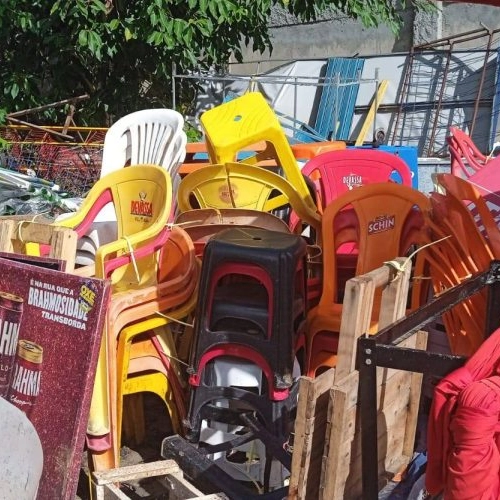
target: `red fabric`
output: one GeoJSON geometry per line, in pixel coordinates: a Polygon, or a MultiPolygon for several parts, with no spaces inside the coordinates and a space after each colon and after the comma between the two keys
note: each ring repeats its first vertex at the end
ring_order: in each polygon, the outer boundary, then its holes
{"type": "Polygon", "coordinates": [[[450,434],[453,445],[447,462],[447,480],[445,490],[445,498],[457,500],[475,499],[482,500],[495,500],[499,499],[500,471],[500,454],[495,440],[498,430],[498,419],[500,412],[500,377],[494,377],[470,383],[459,395],[455,412],[451,419],[450,426],[450,434]]]}
{"type": "Polygon", "coordinates": [[[427,441],[428,459],[426,474],[426,488],[434,496],[445,490],[445,498],[456,499],[498,499],[500,466],[496,441],[498,429],[497,424],[500,413],[500,378],[495,376],[499,373],[500,355],[500,328],[490,336],[462,367],[442,379],[435,389],[429,420],[427,441]],[[488,479],[481,479],[488,474],[488,479]],[[476,481],[482,482],[480,487],[476,481]]]}

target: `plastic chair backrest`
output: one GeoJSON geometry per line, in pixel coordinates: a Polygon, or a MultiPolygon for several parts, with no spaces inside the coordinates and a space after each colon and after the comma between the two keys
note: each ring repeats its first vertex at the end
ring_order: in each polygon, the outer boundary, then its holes
{"type": "MultiPolygon", "coordinates": [[[[412,175],[409,166],[398,156],[382,151],[362,149],[346,149],[323,153],[315,157],[306,163],[302,169],[302,174],[309,178],[314,187],[316,194],[316,202],[318,209],[321,213],[329,203],[345,192],[366,184],[394,181],[408,186],[412,186],[412,175]]],[[[290,219],[290,225],[293,229],[298,223],[297,215],[292,213],[290,219]]]]}
{"type": "Polygon", "coordinates": [[[180,224],[193,241],[197,256],[201,258],[206,244],[209,239],[220,231],[236,226],[247,227],[256,227],[268,229],[281,232],[290,233],[288,225],[281,219],[273,214],[256,210],[231,208],[227,209],[217,209],[208,208],[204,209],[194,209],[179,213],[175,219],[175,224],[180,224]]]}
{"type": "Polygon", "coordinates": [[[382,266],[384,262],[407,255],[413,244],[419,244],[422,240],[421,232],[423,223],[422,213],[430,209],[430,203],[425,195],[410,187],[394,183],[383,183],[366,185],[345,193],[334,200],[325,208],[322,221],[323,265],[323,287],[319,307],[325,311],[334,303],[338,303],[337,290],[337,249],[345,244],[355,240],[358,253],[355,275],[360,275],[382,266]],[[339,224],[338,217],[345,218],[349,212],[349,220],[343,224],[339,224]],[[415,223],[415,219],[421,220],[422,224],[415,223]]]}
{"type": "Polygon", "coordinates": [[[104,141],[103,157],[101,172],[102,177],[113,171],[128,165],[147,164],[152,164],[165,167],[171,173],[184,159],[185,155],[186,135],[183,130],[184,120],[181,114],[171,109],[147,109],[131,113],[121,118],[112,125],[107,132],[104,141]]]}
{"type": "Polygon", "coordinates": [[[468,262],[468,268],[473,272],[485,271],[489,267],[491,262],[494,258],[493,253],[488,243],[479,230],[470,212],[461,201],[450,195],[444,195],[433,191],[430,195],[430,200],[432,208],[431,219],[435,225],[434,231],[440,235],[440,237],[450,236],[455,252],[459,254],[464,262],[468,262]]]}
{"type": "Polygon", "coordinates": [[[408,165],[398,156],[383,151],[360,149],[346,149],[321,154],[312,159],[303,167],[302,172],[314,182],[317,190],[317,202],[321,201],[321,208],[323,208],[340,195],[345,192],[357,187],[367,184],[394,181],[408,186],[412,185],[411,171],[408,165]]]}
{"type": "MultiPolygon", "coordinates": [[[[112,125],[107,132],[104,141],[103,154],[101,170],[101,178],[111,172],[130,165],[147,164],[157,165],[165,168],[171,175],[174,193],[180,180],[178,173],[180,166],[185,159],[187,138],[183,129],[184,125],[184,120],[181,114],[174,110],[165,108],[142,110],[128,114],[121,118],[112,125]]],[[[115,220],[111,211],[108,206],[96,219],[98,221],[115,220]]]]}
{"type": "Polygon", "coordinates": [[[211,165],[192,172],[182,179],[177,193],[179,211],[183,212],[195,208],[212,208],[216,209],[241,208],[271,212],[288,205],[299,215],[301,219],[315,228],[319,228],[320,222],[320,217],[316,210],[311,210],[302,197],[288,181],[279,175],[262,168],[241,163],[227,163],[223,165],[211,165]],[[198,207],[191,205],[193,196],[196,200],[198,207]]]}
{"type": "MultiPolygon", "coordinates": [[[[421,253],[426,263],[425,272],[430,276],[435,295],[437,295],[452,287],[459,285],[465,280],[479,271],[490,262],[491,257],[486,248],[479,247],[477,255],[470,255],[470,246],[462,246],[466,234],[470,229],[470,238],[477,236],[473,222],[465,215],[456,225],[457,220],[445,197],[436,193],[432,193],[431,200],[432,209],[426,216],[426,225],[429,230],[429,239],[433,244],[423,249],[421,253]],[[442,239],[450,235],[448,239],[442,239]]],[[[459,355],[470,355],[477,349],[484,339],[486,310],[486,290],[482,291],[461,302],[443,315],[443,320],[452,353],[459,355]]]]}
{"type": "Polygon", "coordinates": [[[233,208],[227,209],[221,208],[219,209],[207,208],[205,209],[194,209],[182,212],[176,216],[175,223],[180,225],[186,230],[195,227],[225,225],[229,226],[234,225],[240,225],[264,228],[276,231],[286,232],[290,232],[287,224],[281,219],[271,213],[250,209],[241,209],[233,208]]]}
{"type": "Polygon", "coordinates": [[[459,177],[467,178],[475,172],[481,169],[488,161],[487,156],[481,153],[470,137],[463,131],[455,127],[449,127],[450,135],[446,138],[451,158],[451,173],[459,177]]]}
{"type": "Polygon", "coordinates": [[[157,251],[144,245],[150,244],[157,236],[165,233],[172,206],[172,189],[170,176],[165,169],[152,165],[137,165],[132,168],[127,168],[115,171],[98,180],[84,200],[79,210],[71,217],[58,221],[57,225],[73,228],[81,236],[86,233],[103,206],[111,202],[117,214],[117,225],[118,235],[116,240],[97,248],[95,276],[101,278],[109,277],[109,272],[106,268],[106,261],[111,257],[115,259],[127,254],[129,262],[112,272],[112,281],[115,286],[119,284],[119,288],[133,286],[137,287],[148,283],[156,282],[157,262],[157,251]],[[142,251],[137,249],[143,245],[142,251]]]}
{"type": "Polygon", "coordinates": [[[490,210],[485,200],[474,186],[466,180],[452,174],[438,173],[433,176],[436,183],[445,189],[446,193],[460,201],[467,207],[474,219],[477,226],[482,234],[488,241],[495,258],[500,258],[500,231],[490,210]]]}
{"type": "Polygon", "coordinates": [[[250,158],[245,158],[245,163],[254,164],[263,159],[273,158],[282,169],[283,175],[298,192],[310,210],[314,211],[315,205],[286,136],[276,115],[273,110],[260,92],[249,92],[241,96],[220,105],[201,114],[200,121],[205,133],[205,138],[208,152],[212,162],[219,164],[236,161],[238,152],[261,141],[265,141],[267,146],[265,151],[250,158]]]}

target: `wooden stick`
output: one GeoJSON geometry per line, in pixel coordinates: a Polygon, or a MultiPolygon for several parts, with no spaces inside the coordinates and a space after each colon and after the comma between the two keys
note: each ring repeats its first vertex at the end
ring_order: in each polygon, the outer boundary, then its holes
{"type": "Polygon", "coordinates": [[[19,120],[8,115],[7,114],[7,119],[12,122],[20,125],[24,125],[37,130],[40,130],[47,133],[60,137],[64,139],[71,140],[73,141],[74,139],[72,136],[55,131],[41,126],[35,125],[25,121],[19,120]]]}
{"type": "Polygon", "coordinates": [[[52,103],[36,107],[18,111],[11,113],[7,114],[7,118],[13,118],[40,111],[53,107],[58,106],[64,105],[70,103],[72,104],[79,101],[84,100],[89,98],[89,94],[85,94],[80,96],[75,97],[52,103]]]}

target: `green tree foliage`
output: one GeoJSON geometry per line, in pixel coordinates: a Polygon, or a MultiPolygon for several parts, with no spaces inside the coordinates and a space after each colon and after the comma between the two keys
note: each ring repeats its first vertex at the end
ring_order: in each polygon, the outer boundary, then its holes
{"type": "MultiPolygon", "coordinates": [[[[397,30],[399,23],[398,12],[391,1],[377,0],[98,0],[0,0],[0,78],[3,94],[0,98],[0,109],[11,111],[32,107],[87,93],[92,97],[85,105],[86,115],[80,118],[88,124],[105,124],[106,117],[119,116],[147,106],[168,106],[173,61],[181,72],[223,67],[231,57],[241,60],[241,41],[260,52],[272,47],[267,27],[272,5],[281,5],[301,19],[312,20],[322,9],[329,7],[357,19],[369,27],[384,23],[397,30]]],[[[426,0],[407,0],[413,4],[426,0]]]]}

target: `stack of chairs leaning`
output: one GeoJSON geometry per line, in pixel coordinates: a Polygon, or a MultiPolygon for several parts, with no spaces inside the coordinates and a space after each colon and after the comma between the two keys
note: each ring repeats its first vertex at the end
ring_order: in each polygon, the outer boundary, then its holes
{"type": "MultiPolygon", "coordinates": [[[[284,486],[291,462],[286,447],[293,429],[299,375],[314,377],[336,365],[345,281],[402,256],[413,269],[408,311],[415,310],[432,297],[485,269],[500,255],[500,233],[483,198],[463,176],[441,173],[434,179],[439,189],[427,196],[412,187],[411,169],[396,155],[374,149],[323,148],[301,168],[275,114],[260,93],[250,92],[205,112],[200,118],[210,164],[182,173],[186,142],[181,115],[171,110],[147,110],[127,115],[110,128],[105,140],[102,176],[87,195],[79,211],[53,224],[73,228],[78,235],[77,274],[112,280],[112,294],[105,322],[87,432],[87,447],[95,471],[119,467],[122,437],[139,442],[145,437],[143,395],[149,391],[163,400],[174,432],[195,444],[226,472],[261,492],[284,486]],[[260,144],[255,156],[238,154],[260,144]]],[[[484,341],[485,295],[480,293],[454,307],[442,316],[452,354],[473,355],[484,341]]],[[[25,252],[48,254],[49,246],[27,243],[25,252]]],[[[379,327],[373,318],[369,333],[376,333],[379,327]]]]}

